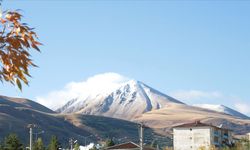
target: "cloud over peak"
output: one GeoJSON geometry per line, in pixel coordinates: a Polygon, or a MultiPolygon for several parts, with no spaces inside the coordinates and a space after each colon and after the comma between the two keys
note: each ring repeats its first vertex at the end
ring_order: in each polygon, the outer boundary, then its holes
{"type": "Polygon", "coordinates": [[[110,92],[115,89],[122,85],[124,83],[129,81],[130,79],[119,74],[111,72],[107,73],[106,73],[95,75],[91,77],[84,81],[76,82],[71,82],[65,85],[63,89],[53,91],[45,95],[36,97],[36,101],[52,109],[55,109],[63,105],[68,101],[75,98],[82,97],[80,98],[85,98],[89,96],[96,96],[94,95],[101,93],[105,93],[103,94],[110,92]]]}

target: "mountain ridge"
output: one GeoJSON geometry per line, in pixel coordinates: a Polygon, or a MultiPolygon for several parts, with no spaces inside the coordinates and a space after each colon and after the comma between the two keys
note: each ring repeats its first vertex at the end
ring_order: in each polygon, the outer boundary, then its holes
{"type": "Polygon", "coordinates": [[[54,111],[40,104],[28,99],[20,98],[14,98],[1,95],[0,96],[0,105],[4,105],[18,107],[28,108],[43,112],[48,113],[55,113],[54,111]]]}
{"type": "Polygon", "coordinates": [[[68,103],[57,110],[56,111],[60,113],[76,113],[96,115],[102,115],[117,118],[131,119],[144,113],[152,110],[159,109],[166,106],[170,103],[176,103],[185,104],[181,102],[154,89],[143,83],[139,81],[134,80],[130,80],[119,87],[112,92],[105,95],[100,94],[89,96],[90,97],[96,97],[94,98],[78,99],[73,101],[69,101],[68,103]]]}
{"type": "MultiPolygon", "coordinates": [[[[130,80],[124,83],[119,87],[115,89],[110,93],[100,93],[95,95],[91,95],[85,98],[74,98],[70,100],[64,105],[57,109],[56,112],[63,113],[76,113],[94,115],[101,115],[109,117],[120,118],[130,120],[143,114],[150,111],[160,109],[165,107],[169,104],[173,103],[186,105],[186,104],[159,91],[155,89],[140,81],[134,80],[130,80]],[[134,113],[126,113],[126,116],[121,114],[125,114],[124,108],[134,113]],[[123,106],[125,105],[123,104],[131,106],[129,107],[123,106]],[[135,103],[132,105],[129,103],[135,103]],[[140,107],[141,108],[135,108],[140,107]]],[[[207,107],[202,106],[201,108],[212,110],[230,115],[244,119],[249,119],[249,117],[231,108],[223,106],[226,111],[221,111],[217,109],[214,109],[207,107]]]]}
{"type": "Polygon", "coordinates": [[[166,131],[171,132],[171,128],[175,126],[183,123],[187,123],[198,120],[208,123],[212,123],[215,125],[220,125],[220,123],[227,124],[229,128],[233,130],[237,133],[242,133],[250,131],[250,119],[246,117],[242,116],[235,115],[237,111],[228,108],[232,113],[221,112],[217,110],[213,110],[206,108],[191,106],[184,103],[178,100],[160,92],[142,82],[134,80],[130,80],[116,89],[111,92],[104,95],[100,94],[95,95],[90,98],[86,97],[86,99],[74,99],[67,103],[59,113],[66,114],[74,113],[79,114],[103,116],[108,117],[122,119],[132,121],[137,123],[142,122],[148,126],[152,128],[159,129],[163,129],[166,131]]]}
{"type": "Polygon", "coordinates": [[[199,107],[212,110],[224,113],[237,117],[245,119],[250,119],[250,117],[248,117],[248,116],[241,113],[231,108],[221,104],[220,105],[206,104],[195,104],[192,106],[199,107]]]}

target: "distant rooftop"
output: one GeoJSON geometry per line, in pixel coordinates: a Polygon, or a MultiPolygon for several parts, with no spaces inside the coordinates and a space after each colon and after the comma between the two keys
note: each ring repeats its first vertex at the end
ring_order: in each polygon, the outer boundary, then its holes
{"type": "Polygon", "coordinates": [[[176,126],[172,127],[175,128],[183,128],[198,127],[212,127],[220,129],[230,130],[225,128],[215,126],[211,124],[206,124],[199,121],[195,121],[195,122],[183,124],[176,126]]]}
{"type": "MultiPolygon", "coordinates": [[[[139,150],[140,148],[141,147],[137,144],[135,144],[135,143],[130,141],[130,142],[120,144],[112,146],[105,148],[108,150],[126,150],[124,149],[131,150],[139,150]]],[[[154,148],[150,147],[143,147],[144,150],[156,150],[154,148]]]]}

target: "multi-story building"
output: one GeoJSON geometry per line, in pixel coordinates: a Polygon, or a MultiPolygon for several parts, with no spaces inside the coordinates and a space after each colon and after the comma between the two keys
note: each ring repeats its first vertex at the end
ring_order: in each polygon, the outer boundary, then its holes
{"type": "Polygon", "coordinates": [[[208,149],[214,146],[217,147],[232,146],[233,139],[231,130],[226,129],[207,124],[202,123],[198,121],[197,121],[193,123],[184,124],[177,126],[176,125],[173,129],[173,138],[174,150],[199,150],[197,149],[204,147],[202,148],[208,149]]]}

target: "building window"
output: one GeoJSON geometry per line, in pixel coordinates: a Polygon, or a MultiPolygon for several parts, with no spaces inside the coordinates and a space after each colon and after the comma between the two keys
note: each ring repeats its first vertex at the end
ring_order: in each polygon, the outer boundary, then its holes
{"type": "Polygon", "coordinates": [[[218,137],[214,137],[214,144],[217,145],[219,144],[219,138],[218,137]]]}

